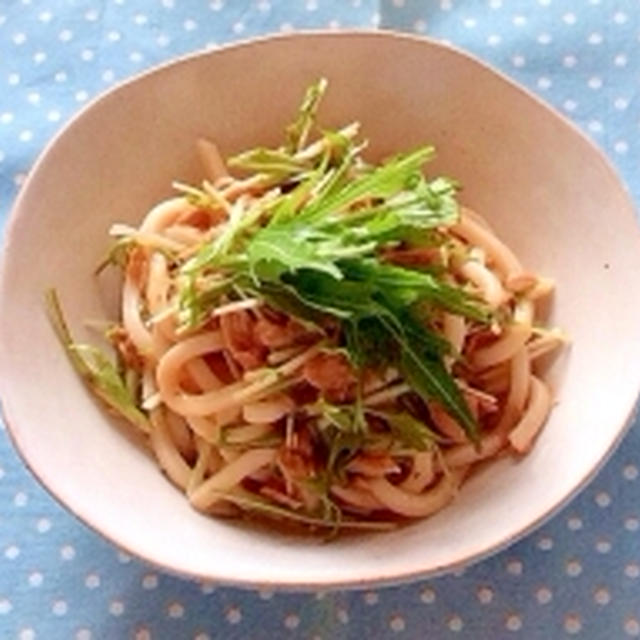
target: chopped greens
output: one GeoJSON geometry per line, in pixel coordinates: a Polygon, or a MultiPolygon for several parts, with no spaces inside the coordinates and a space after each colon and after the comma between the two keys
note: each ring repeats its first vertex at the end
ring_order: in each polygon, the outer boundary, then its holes
{"type": "Polygon", "coordinates": [[[53,290],[49,290],[46,295],[46,302],[50,318],[59,339],[63,345],[74,368],[95,395],[105,402],[110,409],[142,430],[148,432],[150,428],[146,415],[139,409],[129,387],[118,371],[116,367],[103,352],[93,346],[74,342],[62,313],[57,293],[53,290]]]}
{"type": "MultiPolygon", "coordinates": [[[[477,429],[459,388],[441,360],[451,347],[428,323],[443,310],[483,323],[491,321],[488,309],[461,287],[445,282],[440,272],[412,269],[385,262],[380,250],[402,246],[408,240],[437,241],[437,230],[455,223],[459,216],[455,182],[444,177],[426,178],[422,172],[423,165],[434,157],[434,147],[426,146],[391,157],[378,166],[366,164],[359,155],[363,147],[343,133],[321,130],[317,153],[307,153],[304,147],[313,128],[319,103],[327,84],[323,79],[308,89],[296,121],[287,129],[287,144],[275,149],[261,147],[238,154],[230,164],[271,177],[277,187],[270,197],[263,196],[244,208],[238,199],[229,208],[227,220],[216,237],[199,248],[198,252],[180,268],[184,286],[180,293],[180,317],[190,329],[207,318],[208,311],[228,288],[228,282],[306,320],[317,322],[324,316],[342,321],[342,344],[357,367],[395,365],[423,398],[436,400],[461,424],[472,440],[477,440],[477,429]]],[[[202,205],[210,195],[211,189],[198,190],[180,185],[181,190],[202,205]]]]}

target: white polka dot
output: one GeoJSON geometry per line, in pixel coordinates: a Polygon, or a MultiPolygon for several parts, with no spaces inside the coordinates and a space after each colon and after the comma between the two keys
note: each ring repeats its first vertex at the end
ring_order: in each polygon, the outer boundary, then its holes
{"type": "Polygon", "coordinates": [[[448,11],[451,10],[452,6],[452,1],[450,0],[440,0],[440,9],[444,11],[448,11]]]}
{"type": "Polygon", "coordinates": [[[200,589],[203,594],[207,595],[212,593],[215,591],[216,587],[214,583],[207,581],[205,581],[201,583],[200,589]]]}
{"type": "MultiPolygon", "coordinates": [[[[3,124],[9,124],[13,121],[14,117],[13,113],[9,112],[5,112],[1,114],[0,115],[0,122],[3,124]]],[[[3,474],[4,476],[4,471],[3,474]]]]}
{"type": "MultiPolygon", "coordinates": [[[[0,150],[0,162],[1,162],[5,159],[5,155],[3,151],[0,150]]],[[[0,473],[0,480],[2,476],[0,473]]]]}
{"type": "Polygon", "coordinates": [[[576,17],[574,13],[565,13],[562,18],[565,23],[569,25],[573,25],[576,21],[576,17]]]}
{"type": "Polygon", "coordinates": [[[57,72],[54,76],[54,80],[59,83],[61,83],[65,82],[68,78],[67,73],[63,71],[59,71],[61,72],[57,72]]]}
{"type": "Polygon", "coordinates": [[[627,61],[627,56],[623,54],[619,54],[615,56],[614,60],[614,64],[617,66],[622,67],[626,65],[628,60],[627,61]]]}
{"type": "Polygon", "coordinates": [[[124,603],[119,600],[114,600],[110,602],[108,610],[110,614],[116,617],[120,616],[124,613],[125,607],[124,603]]]}
{"type": "Polygon", "coordinates": [[[395,615],[390,618],[389,623],[389,628],[394,632],[398,633],[404,631],[406,627],[405,619],[399,615],[395,615]]]}
{"type": "Polygon", "coordinates": [[[466,28],[470,29],[476,27],[477,23],[477,21],[473,18],[466,18],[463,20],[463,24],[466,28]]]}
{"type": "Polygon", "coordinates": [[[68,29],[63,29],[58,35],[58,39],[62,42],[69,42],[73,37],[73,33],[72,31],[68,29]]]}
{"type": "Polygon", "coordinates": [[[502,0],[489,0],[489,4],[490,8],[494,9],[498,9],[502,7],[502,0]]]}
{"type": "Polygon", "coordinates": [[[236,21],[232,26],[232,30],[235,34],[239,34],[243,33],[245,29],[245,24],[241,21],[236,21]]]}
{"type": "Polygon", "coordinates": [[[47,57],[46,53],[42,51],[38,51],[33,55],[33,59],[36,64],[40,64],[45,61],[47,57]]]}
{"type": "Polygon", "coordinates": [[[141,628],[137,629],[134,636],[134,640],[152,640],[152,636],[150,631],[146,628],[141,628]]]}
{"type": "MultiPolygon", "coordinates": [[[[21,491],[16,493],[13,500],[14,506],[21,507],[25,506],[28,502],[28,497],[26,493],[21,491]]],[[[37,97],[36,103],[39,99],[39,95],[35,94],[37,97]]],[[[29,94],[30,97],[33,94],[29,94]]]]}
{"type": "Polygon", "coordinates": [[[603,37],[600,33],[594,32],[589,35],[587,39],[587,42],[592,45],[598,45],[602,43],[603,41],[603,37]]]}
{"type": "Polygon", "coordinates": [[[114,79],[115,75],[113,71],[113,70],[108,69],[103,72],[101,77],[104,82],[112,82],[114,79]]]}
{"type": "Polygon", "coordinates": [[[491,46],[496,46],[500,44],[502,40],[501,36],[497,34],[492,34],[487,37],[487,44],[491,46]]]}
{"type": "Polygon", "coordinates": [[[77,631],[75,635],[75,640],[91,640],[93,636],[92,637],[92,633],[90,630],[86,628],[82,628],[77,631]]]}
{"type": "Polygon", "coordinates": [[[425,20],[419,19],[414,22],[413,26],[413,30],[418,33],[423,33],[425,32],[427,28],[427,24],[425,20]]]}
{"type": "Polygon", "coordinates": [[[524,56],[520,55],[516,55],[512,57],[512,64],[516,67],[524,67],[526,63],[526,60],[524,56]]]}
{"type": "Polygon", "coordinates": [[[99,575],[94,573],[91,573],[86,576],[85,581],[85,586],[89,589],[94,589],[100,586],[101,582],[99,575]]]}
{"type": "Polygon", "coordinates": [[[519,631],[522,627],[522,619],[519,615],[515,614],[510,614],[512,615],[508,615],[505,621],[505,627],[510,631],[519,631]]]}
{"type": "Polygon", "coordinates": [[[76,553],[74,547],[71,545],[64,545],[60,550],[60,555],[63,560],[67,561],[71,560],[75,557],[76,553]]]}
{"type": "Polygon", "coordinates": [[[575,577],[579,576],[582,572],[582,565],[577,559],[573,559],[566,562],[565,571],[567,575],[571,577],[575,577]]]}
{"type": "Polygon", "coordinates": [[[630,563],[625,566],[624,572],[625,576],[631,579],[637,579],[640,575],[640,565],[634,563],[630,563]]]}
{"type": "Polygon", "coordinates": [[[627,153],[628,149],[628,144],[625,140],[621,140],[614,143],[614,151],[617,153],[622,155],[627,153]]]}
{"type": "Polygon", "coordinates": [[[162,0],[162,6],[167,9],[172,9],[175,5],[175,4],[174,0],[162,0]]]}
{"type": "Polygon", "coordinates": [[[19,635],[18,636],[19,640],[35,640],[36,636],[36,635],[35,631],[31,628],[24,628],[19,631],[19,635]]]}
{"type": "Polygon", "coordinates": [[[550,588],[545,586],[539,587],[536,591],[536,599],[538,603],[542,605],[547,604],[551,602],[553,598],[553,594],[550,588]]]}
{"type": "MultiPolygon", "coordinates": [[[[212,0],[209,5],[210,9],[216,11],[217,11],[221,10],[224,5],[224,4],[223,0],[212,0]]],[[[264,2],[263,2],[259,4],[264,4],[266,3],[264,2]]],[[[266,4],[269,4],[268,1],[266,4]]],[[[260,9],[260,5],[258,8],[260,9]]]]}
{"type": "Polygon", "coordinates": [[[611,552],[612,545],[610,541],[606,539],[600,539],[595,543],[595,548],[598,553],[605,554],[611,552]]]}
{"type": "Polygon", "coordinates": [[[37,571],[33,571],[35,572],[30,573],[28,577],[28,582],[31,587],[38,587],[42,585],[44,579],[42,573],[37,571]]]}
{"type": "Polygon", "coordinates": [[[604,508],[608,507],[611,503],[611,498],[609,494],[603,491],[596,493],[595,500],[596,504],[600,507],[604,508]]]}
{"type": "Polygon", "coordinates": [[[329,21],[328,26],[329,28],[333,30],[337,30],[340,28],[341,24],[339,20],[333,19],[329,21]]]}
{"type": "Polygon", "coordinates": [[[89,49],[85,49],[81,52],[80,56],[83,61],[90,61],[94,59],[94,54],[93,50],[89,49]]]}
{"type": "Polygon", "coordinates": [[[118,551],[117,554],[117,558],[119,563],[124,564],[128,564],[131,562],[132,558],[128,553],[122,551],[118,551]]]}
{"type": "Polygon", "coordinates": [[[26,36],[24,33],[20,32],[15,34],[12,36],[12,40],[17,46],[24,44],[25,41],[26,43],[26,36]]]}
{"type": "Polygon", "coordinates": [[[9,85],[14,86],[18,85],[20,82],[20,75],[17,73],[12,73],[8,75],[8,79],[7,80],[9,85]]]}
{"type": "Polygon", "coordinates": [[[60,617],[66,615],[68,608],[66,601],[62,600],[56,600],[52,605],[51,609],[53,614],[60,617]]]}
{"type": "Polygon", "coordinates": [[[53,15],[50,11],[46,10],[38,14],[38,20],[44,23],[47,23],[52,19],[53,15]]]}
{"type": "Polygon", "coordinates": [[[506,567],[507,572],[512,575],[517,576],[521,575],[523,571],[523,565],[521,561],[516,559],[508,560],[506,567]]]}
{"type": "Polygon", "coordinates": [[[628,18],[627,14],[621,11],[619,11],[615,13],[613,17],[613,21],[618,24],[623,24],[627,22],[628,18]]]}
{"type": "Polygon", "coordinates": [[[588,130],[594,133],[598,133],[602,131],[603,130],[603,126],[601,122],[596,120],[591,120],[587,125],[588,130]]]}
{"type": "Polygon", "coordinates": [[[9,600],[5,598],[1,598],[0,601],[0,615],[5,615],[9,613],[10,613],[13,608],[12,604],[9,600]]]}
{"type": "MultiPolygon", "coordinates": [[[[614,107],[618,110],[622,111],[627,109],[629,103],[627,99],[623,98],[617,98],[614,102],[614,107]]],[[[636,472],[637,474],[637,470],[636,468],[636,472]]]]}
{"type": "Polygon", "coordinates": [[[75,93],[75,97],[76,101],[81,102],[82,102],[86,101],[88,97],[88,93],[84,90],[80,90],[75,93]]]}
{"type": "Polygon", "coordinates": [[[577,59],[575,55],[567,55],[563,57],[563,61],[562,62],[564,67],[569,68],[574,68],[577,63],[577,59]]]}
{"type": "Polygon", "coordinates": [[[539,89],[545,90],[549,89],[551,87],[552,83],[551,79],[547,77],[540,77],[537,81],[537,85],[539,89]]]}
{"type": "Polygon", "coordinates": [[[21,187],[24,183],[26,180],[27,175],[23,172],[19,172],[14,175],[13,180],[15,186],[17,187],[21,187]]]}
{"type": "Polygon", "coordinates": [[[312,12],[316,10],[317,10],[318,5],[316,0],[307,0],[305,7],[307,11],[312,12]]]}
{"type": "Polygon", "coordinates": [[[98,10],[94,9],[88,9],[84,15],[85,20],[91,22],[97,21],[100,15],[98,10]]]}
{"type": "Polygon", "coordinates": [[[603,83],[601,78],[597,76],[590,77],[587,83],[589,87],[590,88],[596,90],[601,88],[603,83]]]}
{"type": "Polygon", "coordinates": [[[494,595],[493,589],[487,586],[483,586],[478,588],[476,592],[476,596],[478,600],[481,604],[489,604],[492,602],[494,595]]]}
{"type": "Polygon", "coordinates": [[[420,596],[421,601],[426,604],[432,604],[436,599],[436,592],[431,587],[426,587],[422,589],[420,596]]]}
{"type": "Polygon", "coordinates": [[[545,32],[546,33],[542,33],[537,36],[537,41],[539,44],[546,45],[550,43],[551,43],[552,39],[551,35],[545,32]]]}
{"type": "Polygon", "coordinates": [[[41,95],[37,92],[31,92],[27,95],[27,99],[29,103],[35,105],[39,104],[41,100],[41,95]]]}
{"type": "Polygon", "coordinates": [[[636,637],[640,636],[640,622],[637,618],[629,617],[625,622],[624,626],[624,630],[627,635],[632,637],[636,637]]]}
{"type": "Polygon", "coordinates": [[[185,610],[184,606],[178,602],[173,602],[168,605],[167,609],[167,613],[170,618],[177,619],[184,617],[185,610]]]}
{"type": "Polygon", "coordinates": [[[513,17],[513,24],[517,26],[524,26],[527,22],[527,20],[525,16],[519,15],[517,15],[513,17]]]}
{"type": "Polygon", "coordinates": [[[120,32],[114,30],[110,31],[109,31],[107,35],[107,39],[111,42],[116,42],[120,40],[121,36],[120,32]]]}
{"type": "Polygon", "coordinates": [[[142,585],[143,589],[148,590],[152,590],[158,587],[158,576],[155,574],[148,574],[143,577],[142,581],[142,585]]]}
{"type": "Polygon", "coordinates": [[[448,620],[447,625],[449,629],[454,632],[460,632],[464,627],[464,623],[461,617],[457,614],[452,616],[448,620]]]}
{"type": "MultiPolygon", "coordinates": [[[[1,466],[0,469],[0,479],[1,479],[5,476],[5,472],[3,468],[1,466]]],[[[1,117],[0,115],[0,119],[1,121],[1,117]]]]}
{"type": "Polygon", "coordinates": [[[261,600],[270,600],[272,599],[274,595],[274,591],[272,589],[266,588],[261,588],[258,593],[261,600]]]}
{"type": "Polygon", "coordinates": [[[146,15],[142,14],[138,14],[134,16],[133,20],[135,24],[140,25],[144,25],[148,22],[148,18],[146,15]]]}
{"type": "Polygon", "coordinates": [[[166,47],[171,41],[171,39],[165,34],[160,34],[156,39],[156,44],[161,47],[166,47]]]}
{"type": "Polygon", "coordinates": [[[349,623],[350,617],[348,611],[344,608],[340,607],[337,611],[336,616],[338,620],[341,624],[345,625],[349,623]]]}
{"type": "MultiPolygon", "coordinates": [[[[52,122],[55,122],[60,120],[61,116],[60,112],[56,110],[50,110],[47,115],[47,119],[52,122]]],[[[49,528],[42,530],[39,528],[37,529],[41,532],[47,531],[48,529],[49,528]]]]}
{"type": "Polygon", "coordinates": [[[374,592],[366,592],[363,597],[364,601],[366,604],[371,606],[377,604],[379,601],[379,597],[378,593],[374,592]]]}
{"type": "Polygon", "coordinates": [[[594,591],[593,598],[595,603],[601,606],[605,606],[609,604],[611,600],[611,595],[608,589],[604,587],[599,587],[594,591]]]}
{"type": "Polygon", "coordinates": [[[226,610],[225,617],[229,624],[237,624],[241,622],[242,618],[242,613],[240,608],[234,606],[226,610]]]}
{"type": "Polygon", "coordinates": [[[537,547],[541,550],[546,551],[553,549],[553,539],[548,536],[544,536],[539,539],[537,543],[537,547]]]}
{"type": "Polygon", "coordinates": [[[286,615],[283,623],[286,628],[292,630],[297,629],[300,623],[300,619],[299,616],[293,613],[289,613],[291,614],[286,615]]]}
{"type": "Polygon", "coordinates": [[[640,521],[637,517],[631,516],[626,518],[624,522],[624,526],[627,531],[632,532],[638,531],[640,527],[640,521]]]}
{"type": "Polygon", "coordinates": [[[9,560],[13,560],[17,558],[20,554],[20,550],[18,546],[14,545],[11,545],[4,549],[4,554],[5,558],[9,560]]]}
{"type": "Polygon", "coordinates": [[[582,628],[582,623],[580,617],[576,614],[569,614],[565,616],[564,623],[564,628],[567,633],[572,634],[576,634],[580,632],[582,628]]]}
{"type": "Polygon", "coordinates": [[[289,22],[283,22],[282,24],[281,22],[279,29],[281,32],[288,33],[293,31],[293,25],[289,22]]]}
{"type": "Polygon", "coordinates": [[[189,32],[193,31],[198,28],[198,24],[195,20],[191,19],[188,19],[183,22],[183,26],[184,30],[189,32]]]}

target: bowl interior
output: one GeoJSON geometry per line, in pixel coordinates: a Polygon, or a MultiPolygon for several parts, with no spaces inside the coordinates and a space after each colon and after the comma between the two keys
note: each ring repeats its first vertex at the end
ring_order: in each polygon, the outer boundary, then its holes
{"type": "Polygon", "coordinates": [[[463,54],[422,39],[379,34],[342,34],[287,35],[191,57],[142,76],[107,94],[81,113],[46,150],[19,196],[6,237],[0,297],[0,379],[4,415],[14,439],[27,464],[51,492],[83,520],[122,547],[172,571],[235,583],[298,587],[363,584],[431,573],[461,565],[509,542],[540,521],[585,482],[619,437],[633,407],[640,377],[640,286],[639,234],[627,194],[601,155],[565,121],[502,77],[463,54]],[[453,176],[463,183],[462,201],[484,214],[530,269],[556,278],[557,291],[550,318],[570,334],[573,344],[549,369],[557,405],[533,452],[520,461],[507,457],[472,477],[453,505],[431,519],[391,533],[342,538],[329,544],[199,516],[161,474],[145,450],[132,444],[95,404],[71,370],[43,312],[43,291],[55,285],[77,339],[94,339],[81,327],[85,320],[104,316],[104,295],[91,273],[108,246],[107,229],[113,221],[137,222],[154,202],[171,194],[171,180],[199,180],[193,141],[201,135],[213,139],[225,154],[247,147],[278,142],[305,87],[322,75],[331,83],[320,117],[326,126],[360,120],[374,157],[428,142],[436,145],[439,157],[430,170],[453,176]]]}

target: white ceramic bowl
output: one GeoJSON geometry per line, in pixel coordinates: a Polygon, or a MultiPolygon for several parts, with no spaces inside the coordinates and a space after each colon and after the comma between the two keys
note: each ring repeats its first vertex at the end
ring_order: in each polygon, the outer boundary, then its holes
{"type": "Polygon", "coordinates": [[[621,437],[634,405],[640,378],[640,241],[629,197],[602,155],[570,124],[523,90],[467,55],[424,39],[379,33],[318,33],[268,38],[186,58],[143,75],[111,91],[82,111],[45,150],[19,195],[6,232],[0,295],[0,388],[5,419],[17,447],[29,467],[54,496],[91,527],[121,547],[169,571],[230,583],[295,588],[352,586],[395,581],[456,568],[508,544],[543,521],[587,481],[621,437]],[[551,319],[570,333],[574,345],[549,371],[558,403],[534,450],[524,459],[505,458],[472,477],[454,504],[434,517],[390,533],[343,537],[329,544],[200,516],[161,474],[153,461],[104,415],[73,372],[43,312],[43,291],[57,287],[72,327],[82,339],[82,321],[104,315],[100,292],[91,274],[107,243],[106,231],[113,221],[138,221],[151,204],[169,194],[172,179],[198,179],[194,140],[203,135],[215,140],[225,154],[258,144],[277,143],[306,85],[323,74],[331,81],[321,120],[332,125],[360,119],[374,156],[434,142],[440,154],[433,168],[459,179],[464,186],[463,200],[485,214],[531,269],[555,277],[558,287],[551,319]]]}

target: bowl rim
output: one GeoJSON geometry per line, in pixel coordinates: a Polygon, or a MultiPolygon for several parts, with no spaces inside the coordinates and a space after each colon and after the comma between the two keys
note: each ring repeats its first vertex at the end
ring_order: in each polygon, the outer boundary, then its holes
{"type": "MultiPolygon", "coordinates": [[[[381,571],[368,572],[364,577],[334,579],[318,578],[307,580],[283,580],[276,578],[261,581],[229,575],[218,575],[172,566],[146,553],[144,547],[138,549],[117,540],[115,536],[105,533],[95,521],[75,510],[72,499],[64,498],[57,493],[55,480],[31,465],[28,452],[21,442],[19,429],[8,414],[3,378],[0,374],[0,416],[6,426],[9,438],[23,463],[47,493],[77,521],[108,541],[115,547],[170,575],[211,583],[248,589],[267,588],[274,591],[293,592],[362,589],[377,586],[398,585],[422,579],[436,577],[469,567],[505,549],[540,527],[560,511],[589,484],[613,454],[627,433],[640,409],[640,380],[633,400],[626,408],[626,415],[610,445],[601,455],[597,463],[582,476],[565,496],[527,525],[467,555],[463,560],[452,561],[438,566],[388,574],[381,571]]],[[[420,45],[446,51],[492,74],[514,91],[534,102],[549,116],[571,130],[590,150],[619,186],[638,229],[638,213],[628,186],[604,151],[572,121],[527,88],[510,78],[507,74],[458,46],[426,36],[384,29],[364,28],[350,28],[338,31],[327,29],[306,29],[285,33],[273,33],[237,40],[212,48],[199,49],[175,56],[127,77],[96,95],[73,114],[41,149],[10,209],[6,221],[0,251],[0,302],[6,287],[6,258],[23,200],[36,176],[55,145],[89,111],[115,93],[150,76],[161,74],[168,69],[229,50],[248,48],[273,41],[321,38],[349,39],[355,37],[413,42],[420,45]]],[[[0,340],[0,373],[2,373],[2,352],[8,347],[0,340]]],[[[0,338],[3,324],[0,320],[0,338]]]]}

